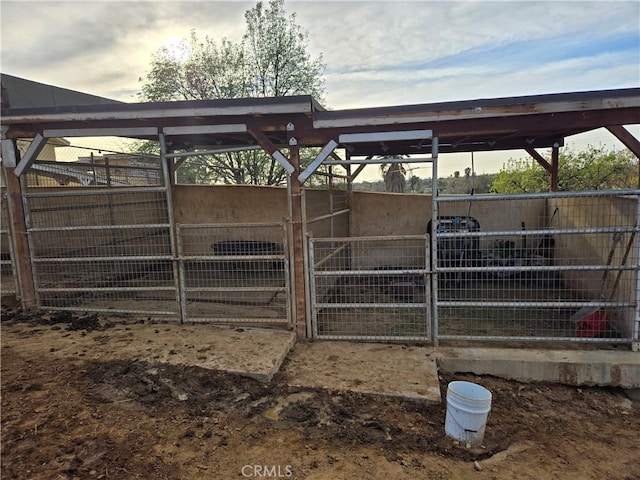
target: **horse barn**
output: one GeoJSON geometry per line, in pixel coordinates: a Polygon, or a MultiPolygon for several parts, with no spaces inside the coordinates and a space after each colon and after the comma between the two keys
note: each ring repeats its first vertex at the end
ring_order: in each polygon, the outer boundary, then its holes
{"type": "Polygon", "coordinates": [[[295,330],[298,339],[422,342],[511,342],[639,345],[640,339],[640,190],[557,192],[558,155],[567,137],[604,127],[640,158],[640,142],[624,125],[640,124],[640,89],[594,91],[346,110],[326,110],[309,96],[153,103],[121,103],[54,87],[28,84],[3,74],[2,145],[2,296],[15,295],[24,307],[160,319],[170,322],[257,326],[295,330]],[[549,172],[550,192],[513,195],[438,195],[438,168],[448,153],[511,150],[527,151],[549,172]],[[191,185],[178,182],[180,170],[204,155],[262,149],[273,158],[275,167],[286,171],[286,187],[235,185],[191,185]],[[366,165],[384,163],[430,165],[433,195],[356,192],[351,188],[366,165]],[[158,141],[160,155],[110,154],[87,145],[98,136],[158,141]],[[301,151],[312,147],[315,159],[301,168],[301,151]],[[550,162],[540,154],[550,150],[550,162]]]}

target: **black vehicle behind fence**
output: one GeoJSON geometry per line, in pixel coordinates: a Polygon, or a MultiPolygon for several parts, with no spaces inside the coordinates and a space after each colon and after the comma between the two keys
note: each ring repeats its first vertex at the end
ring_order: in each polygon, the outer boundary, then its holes
{"type": "MultiPolygon", "coordinates": [[[[466,236],[450,236],[438,238],[437,244],[438,268],[443,269],[455,267],[474,266],[478,266],[481,260],[480,241],[478,236],[466,236]]],[[[438,220],[437,233],[471,233],[480,231],[480,224],[474,217],[468,216],[440,216],[438,220]]],[[[451,282],[459,282],[462,276],[462,272],[443,272],[442,279],[451,282]]],[[[427,232],[430,236],[433,230],[432,219],[427,223],[427,232]]],[[[432,268],[434,267],[432,254],[431,263],[432,268]]]]}

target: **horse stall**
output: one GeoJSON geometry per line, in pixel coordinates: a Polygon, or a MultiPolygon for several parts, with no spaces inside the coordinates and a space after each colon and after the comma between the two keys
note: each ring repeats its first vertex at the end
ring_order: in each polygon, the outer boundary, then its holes
{"type": "Polygon", "coordinates": [[[313,333],[316,338],[335,339],[437,341],[545,341],[627,343],[637,336],[638,272],[638,242],[637,238],[638,192],[573,192],[521,195],[437,196],[438,221],[434,229],[431,196],[360,192],[351,193],[351,219],[349,236],[320,236],[313,232],[309,255],[313,333]]]}

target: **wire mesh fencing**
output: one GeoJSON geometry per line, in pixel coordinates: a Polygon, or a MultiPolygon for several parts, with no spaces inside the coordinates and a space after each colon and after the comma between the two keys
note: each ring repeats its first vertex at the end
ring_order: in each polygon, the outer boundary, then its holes
{"type": "Polygon", "coordinates": [[[189,225],[177,224],[181,289],[182,312],[184,320],[190,322],[208,322],[230,324],[262,324],[291,325],[289,256],[286,227],[283,223],[261,224],[235,224],[189,225]]]}
{"type": "Polygon", "coordinates": [[[491,195],[458,197],[438,197],[438,220],[435,227],[431,223],[437,254],[433,266],[437,272],[437,334],[439,339],[547,340],[627,342],[638,338],[638,200],[638,191],[535,194],[512,196],[491,195]]]}
{"type": "Polygon", "coordinates": [[[429,250],[428,236],[395,236],[397,237],[338,238],[310,239],[309,254],[313,335],[317,338],[333,339],[428,341],[431,335],[430,312],[430,278],[428,266],[429,250]]]}
{"type": "Polygon", "coordinates": [[[14,263],[15,259],[11,238],[10,223],[6,194],[3,188],[0,192],[1,205],[0,230],[0,292],[4,295],[15,295],[18,293],[16,272],[14,263]]]}
{"type": "MultiPolygon", "coordinates": [[[[106,187],[159,186],[163,185],[163,174],[161,164],[158,156],[133,152],[128,153],[124,152],[108,151],[93,147],[82,146],[83,143],[88,143],[87,139],[79,138],[74,140],[77,144],[72,144],[63,139],[50,139],[26,174],[26,184],[31,187],[106,187]]],[[[23,154],[29,144],[19,141],[17,146],[23,154]]]]}
{"type": "Polygon", "coordinates": [[[65,145],[54,144],[54,152],[33,163],[23,179],[27,228],[37,305],[41,308],[152,315],[178,316],[177,278],[175,274],[169,208],[162,166],[158,157],[131,154],[105,153],[96,149],[65,145]]]}

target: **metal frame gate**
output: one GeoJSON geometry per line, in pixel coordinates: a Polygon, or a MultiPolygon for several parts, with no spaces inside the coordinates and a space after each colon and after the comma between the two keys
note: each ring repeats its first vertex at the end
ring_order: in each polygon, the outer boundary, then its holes
{"type": "Polygon", "coordinates": [[[432,243],[436,251],[434,292],[435,340],[546,341],[623,343],[638,342],[640,333],[640,243],[638,239],[640,220],[640,190],[623,191],[559,192],[537,194],[456,196],[436,197],[436,221],[432,243]],[[478,224],[473,217],[475,213],[481,220],[478,224]]]}
{"type": "Polygon", "coordinates": [[[140,187],[57,187],[44,190],[25,188],[24,199],[27,229],[37,306],[43,309],[167,316],[178,318],[179,292],[173,261],[175,255],[169,213],[169,200],[168,188],[161,186],[140,187]]]}
{"type": "Polygon", "coordinates": [[[243,224],[180,224],[176,226],[178,243],[182,318],[184,322],[203,322],[233,324],[253,324],[292,325],[289,256],[287,225],[283,223],[243,224]]]}
{"type": "Polygon", "coordinates": [[[313,338],[328,339],[390,341],[431,341],[432,335],[430,294],[431,282],[429,263],[429,236],[416,236],[323,238],[309,238],[308,265],[313,338]]]}

